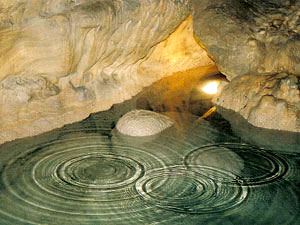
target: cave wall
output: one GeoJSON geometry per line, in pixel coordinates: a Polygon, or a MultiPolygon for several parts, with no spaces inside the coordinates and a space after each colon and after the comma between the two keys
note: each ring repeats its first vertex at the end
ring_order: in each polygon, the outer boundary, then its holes
{"type": "Polygon", "coordinates": [[[121,102],[134,96],[146,86],[163,77],[171,75],[173,72],[182,71],[201,66],[214,64],[203,49],[196,43],[193,37],[193,22],[190,16],[191,10],[188,0],[179,1],[175,0],[151,0],[147,1],[131,0],[88,0],[84,1],[58,0],[15,0],[11,1],[1,1],[0,38],[0,143],[22,137],[34,135],[86,118],[90,113],[109,109],[113,104],[121,102]]]}
{"type": "Polygon", "coordinates": [[[194,27],[195,35],[199,38],[209,54],[213,57],[220,71],[230,80],[237,76],[252,74],[273,74],[283,72],[291,74],[300,74],[300,0],[193,0],[193,9],[194,27]]]}
{"type": "Polygon", "coordinates": [[[300,72],[300,0],[193,0],[193,8],[194,30],[195,34],[215,62],[218,68],[231,82],[223,85],[214,101],[217,105],[237,112],[250,123],[256,126],[270,129],[300,132],[300,106],[299,102],[300,72]]]}
{"type": "Polygon", "coordinates": [[[129,99],[154,82],[177,72],[187,71],[202,67],[210,71],[216,71],[215,66],[232,82],[226,84],[215,99],[217,105],[236,111],[254,125],[272,129],[287,130],[299,132],[300,107],[298,102],[300,65],[300,0],[116,0],[2,0],[0,6],[0,143],[23,137],[34,135],[86,118],[92,113],[109,109],[112,105],[129,99]],[[285,118],[281,124],[272,122],[276,118],[285,118]]]}

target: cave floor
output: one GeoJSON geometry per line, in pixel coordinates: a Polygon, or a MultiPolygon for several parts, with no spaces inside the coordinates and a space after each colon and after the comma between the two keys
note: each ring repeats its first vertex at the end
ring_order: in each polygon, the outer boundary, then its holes
{"type": "Polygon", "coordinates": [[[0,146],[0,224],[115,224],[232,224],[237,225],[270,224],[299,225],[300,217],[300,148],[298,135],[262,130],[243,124],[242,120],[235,115],[223,116],[219,111],[204,119],[199,118],[210,105],[205,101],[189,101],[187,110],[177,108],[171,112],[160,106],[155,107],[145,99],[143,94],[131,100],[115,106],[107,111],[93,114],[87,119],[44,134],[7,143],[0,146]],[[119,134],[114,127],[119,118],[126,112],[136,107],[154,110],[164,113],[176,121],[176,125],[155,136],[145,137],[132,137],[119,134]],[[202,104],[203,110],[197,111],[202,104]]]}

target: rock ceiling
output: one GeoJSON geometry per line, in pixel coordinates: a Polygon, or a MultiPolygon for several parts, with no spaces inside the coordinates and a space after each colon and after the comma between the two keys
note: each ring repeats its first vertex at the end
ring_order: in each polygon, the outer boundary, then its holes
{"type": "Polygon", "coordinates": [[[300,1],[240,0],[120,0],[1,0],[0,8],[0,143],[27,136],[35,135],[86,118],[90,113],[109,109],[112,105],[131,98],[153,82],[177,72],[203,68],[216,71],[216,67],[231,81],[215,101],[219,105],[232,109],[238,112],[251,123],[257,126],[280,130],[300,131],[298,120],[300,107],[299,103],[298,76],[300,69],[300,1]],[[277,125],[264,118],[273,118],[278,117],[287,118],[287,125],[277,125]],[[250,84],[254,85],[258,91],[243,89],[250,84]],[[246,99],[239,105],[233,100],[242,97],[246,99]],[[239,95],[235,93],[238,84],[239,95]],[[269,110],[263,109],[266,104],[269,110]]]}

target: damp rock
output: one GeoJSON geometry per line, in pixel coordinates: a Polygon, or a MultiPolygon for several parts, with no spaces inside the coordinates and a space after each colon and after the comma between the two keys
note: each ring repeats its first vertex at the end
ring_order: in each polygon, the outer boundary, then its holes
{"type": "Polygon", "coordinates": [[[233,132],[236,136],[241,138],[244,142],[249,143],[255,146],[259,146],[269,150],[275,151],[288,152],[300,152],[299,146],[299,134],[295,132],[281,131],[280,130],[268,129],[263,128],[254,126],[250,124],[241,116],[235,112],[231,110],[225,109],[221,107],[218,107],[217,110],[226,120],[230,122],[231,128],[233,132]]]}
{"type": "Polygon", "coordinates": [[[299,62],[300,56],[300,41],[299,37],[300,29],[299,14],[300,1],[270,0],[202,0],[204,1],[193,0],[193,10],[194,28],[195,34],[204,46],[210,56],[212,56],[218,66],[219,70],[230,80],[237,76],[248,74],[257,74],[285,72],[292,74],[300,74],[300,66],[299,62]]]}
{"type": "Polygon", "coordinates": [[[221,94],[215,102],[227,109],[231,109],[238,113],[254,126],[271,129],[300,132],[299,119],[300,114],[298,79],[300,72],[300,30],[299,15],[300,1],[278,0],[205,0],[201,1],[193,0],[192,4],[195,35],[216,63],[219,70],[231,83],[224,88],[221,94]]]}
{"type": "Polygon", "coordinates": [[[0,96],[0,144],[18,138],[35,135],[87,118],[92,113],[107,110],[113,105],[129,99],[154,82],[175,72],[187,70],[201,66],[209,65],[214,66],[214,62],[210,59],[204,49],[198,45],[193,36],[193,21],[190,15],[190,0],[177,1],[151,0],[147,1],[133,0],[112,0],[108,1],[90,0],[86,1],[52,0],[37,1],[19,0],[2,0],[0,4],[0,96]]]}
{"type": "Polygon", "coordinates": [[[214,102],[218,105],[227,109],[230,109],[238,113],[254,126],[278,130],[300,132],[300,126],[299,122],[300,116],[299,78],[293,75],[289,75],[285,73],[280,73],[275,75],[256,76],[250,75],[237,77],[224,87],[223,88],[218,96],[214,98],[214,102]]]}
{"type": "Polygon", "coordinates": [[[168,117],[164,115],[155,112],[144,110],[134,110],[130,112],[129,112],[122,117],[116,124],[116,128],[120,133],[131,136],[149,136],[157,134],[174,125],[174,121],[168,117]]]}

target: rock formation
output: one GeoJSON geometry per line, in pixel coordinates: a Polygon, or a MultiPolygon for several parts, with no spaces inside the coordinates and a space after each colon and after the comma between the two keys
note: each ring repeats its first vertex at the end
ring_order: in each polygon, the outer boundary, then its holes
{"type": "Polygon", "coordinates": [[[194,0],[193,3],[194,8],[193,13],[195,34],[205,47],[209,55],[213,57],[220,71],[231,81],[234,77],[249,74],[258,74],[286,72],[292,74],[300,74],[300,68],[300,0],[200,0],[194,0]]]}
{"type": "Polygon", "coordinates": [[[231,109],[237,112],[255,126],[279,130],[285,130],[299,132],[300,128],[299,117],[300,109],[299,78],[293,75],[289,75],[284,73],[280,73],[275,75],[267,75],[263,76],[259,75],[248,75],[236,77],[228,84],[224,86],[219,96],[216,97],[214,101],[220,106],[229,109],[231,109]]]}
{"type": "Polygon", "coordinates": [[[90,113],[109,109],[113,104],[118,103],[130,98],[139,92],[142,88],[163,77],[178,71],[182,71],[204,65],[215,65],[193,38],[193,27],[188,0],[179,1],[151,0],[147,1],[131,0],[88,0],[84,1],[56,0],[39,0],[35,1],[25,0],[5,0],[0,3],[1,12],[0,23],[0,113],[1,117],[0,134],[0,143],[18,138],[37,134],[86,118],[90,113]]]}
{"type": "Polygon", "coordinates": [[[134,110],[127,113],[117,122],[116,127],[116,128],[120,133],[131,136],[148,136],[157,134],[170,127],[174,125],[174,121],[172,120],[168,117],[164,115],[162,115],[158,113],[146,110],[134,110]]]}
{"type": "Polygon", "coordinates": [[[34,135],[86,118],[93,112],[102,111],[135,95],[145,87],[158,80],[176,73],[203,67],[210,71],[215,70],[215,65],[232,83],[225,88],[215,103],[236,111],[254,125],[272,129],[299,131],[298,78],[300,71],[300,0],[117,0],[1,0],[0,6],[0,143],[22,137],[34,135]],[[282,123],[274,123],[272,118],[282,118],[282,123]],[[254,84],[253,89],[258,90],[257,95],[247,87],[254,84]],[[241,98],[245,99],[237,104],[232,100],[241,98]]]}
{"type": "Polygon", "coordinates": [[[216,104],[239,113],[252,124],[259,127],[281,130],[300,132],[300,126],[299,121],[300,117],[299,92],[300,58],[300,1],[296,0],[208,0],[199,1],[193,0],[193,8],[194,30],[196,35],[209,54],[214,59],[219,70],[231,81],[215,100],[216,104]]]}

